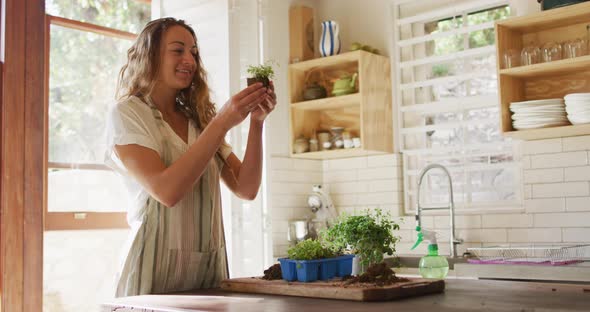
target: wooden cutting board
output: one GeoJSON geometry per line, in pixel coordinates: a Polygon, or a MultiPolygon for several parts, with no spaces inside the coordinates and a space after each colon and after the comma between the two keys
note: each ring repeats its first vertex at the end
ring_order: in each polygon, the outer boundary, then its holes
{"type": "Polygon", "coordinates": [[[342,286],[338,280],[326,281],[317,281],[308,283],[298,282],[288,282],[284,280],[264,280],[259,277],[228,279],[221,282],[221,289],[233,292],[256,293],[293,296],[347,300],[362,301],[382,301],[395,300],[410,297],[443,292],[445,284],[444,280],[415,279],[410,279],[410,281],[382,287],[372,286],[371,287],[355,285],[342,286]]]}

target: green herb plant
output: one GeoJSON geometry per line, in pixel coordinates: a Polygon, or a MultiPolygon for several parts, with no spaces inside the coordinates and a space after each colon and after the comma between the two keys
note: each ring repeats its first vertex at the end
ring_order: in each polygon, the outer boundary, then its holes
{"type": "Polygon", "coordinates": [[[273,65],[279,66],[276,62],[272,61],[267,61],[263,64],[259,65],[251,65],[247,67],[247,72],[251,77],[247,79],[249,85],[250,85],[258,81],[262,82],[267,87],[269,83],[269,80],[273,79],[275,74],[274,72],[273,65]]]}
{"type": "Polygon", "coordinates": [[[251,75],[254,78],[260,79],[264,79],[265,78],[270,79],[274,78],[274,72],[273,65],[279,65],[272,61],[267,61],[263,64],[259,65],[250,65],[247,69],[247,73],[251,75]]]}
{"type": "Polygon", "coordinates": [[[296,245],[292,247],[287,251],[289,259],[296,260],[311,260],[336,257],[334,251],[329,248],[323,246],[321,242],[317,240],[307,239],[300,242],[296,245]]]}
{"type": "Polygon", "coordinates": [[[385,214],[379,209],[375,209],[373,213],[368,210],[363,214],[355,216],[343,214],[337,220],[333,226],[321,232],[321,237],[327,246],[336,252],[341,252],[347,250],[358,256],[360,264],[366,267],[376,263],[382,262],[384,254],[392,255],[396,252],[395,245],[400,238],[394,235],[392,231],[399,230],[399,225],[392,220],[389,213],[385,214]]]}

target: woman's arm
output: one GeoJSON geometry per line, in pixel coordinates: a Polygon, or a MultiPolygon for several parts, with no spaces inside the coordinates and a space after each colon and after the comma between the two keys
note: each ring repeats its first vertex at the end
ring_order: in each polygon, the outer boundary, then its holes
{"type": "Polygon", "coordinates": [[[130,175],[139,181],[153,197],[168,207],[172,207],[190,190],[203,173],[208,163],[218,150],[225,135],[232,127],[238,124],[249,114],[251,106],[261,102],[266,97],[265,88],[253,85],[243,90],[230,99],[215,118],[208,125],[193,144],[189,147],[186,153],[167,168],[155,151],[137,144],[123,145],[115,145],[115,151],[130,175]]]}
{"type": "Polygon", "coordinates": [[[239,197],[243,199],[252,200],[256,198],[261,183],[262,173],[262,160],[263,154],[262,141],[264,122],[269,113],[273,111],[276,104],[276,96],[274,93],[274,87],[271,81],[271,86],[269,90],[269,98],[263,103],[261,103],[257,109],[251,113],[250,127],[248,135],[248,140],[243,164],[232,152],[226,161],[229,166],[224,166],[222,173],[222,178],[230,190],[239,197]]]}

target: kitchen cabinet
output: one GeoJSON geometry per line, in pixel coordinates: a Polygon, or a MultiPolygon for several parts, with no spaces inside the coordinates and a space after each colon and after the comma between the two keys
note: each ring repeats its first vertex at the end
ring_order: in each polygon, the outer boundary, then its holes
{"type": "Polygon", "coordinates": [[[533,45],[539,47],[550,42],[559,43],[577,39],[587,40],[587,27],[590,23],[590,2],[587,2],[524,16],[511,18],[497,22],[495,26],[501,122],[501,130],[505,136],[527,140],[531,140],[584,135],[590,134],[590,124],[582,124],[523,130],[515,130],[512,125],[510,106],[510,102],[557,98],[562,98],[569,93],[585,93],[590,92],[590,55],[504,69],[500,69],[503,53],[511,49],[519,54],[523,47],[533,45]]]}
{"type": "Polygon", "coordinates": [[[392,122],[393,124],[390,67],[389,58],[360,50],[332,56],[314,59],[289,65],[290,133],[290,142],[291,158],[323,159],[351,157],[389,153],[393,153],[392,122]],[[295,140],[302,137],[310,139],[314,133],[329,132],[332,127],[344,127],[352,136],[360,138],[361,146],[356,148],[335,149],[294,154],[293,144],[295,140]],[[354,85],[354,93],[336,96],[332,96],[333,82],[345,76],[350,76],[357,73],[354,85]],[[305,101],[303,97],[304,90],[312,80],[318,82],[326,88],[327,97],[318,99],[305,101]]]}

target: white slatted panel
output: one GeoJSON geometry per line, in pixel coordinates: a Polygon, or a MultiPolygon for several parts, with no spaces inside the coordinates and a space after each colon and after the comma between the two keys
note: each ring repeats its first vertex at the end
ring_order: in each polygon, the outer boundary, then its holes
{"type": "MultiPolygon", "coordinates": [[[[498,105],[494,38],[493,33],[494,19],[505,17],[507,0],[475,0],[411,1],[401,0],[392,2],[392,12],[394,20],[394,54],[392,58],[396,66],[396,100],[399,112],[399,139],[404,161],[405,208],[408,213],[415,209],[417,180],[420,170],[430,163],[439,163],[446,166],[453,176],[454,199],[460,209],[472,210],[484,207],[515,207],[522,199],[520,187],[520,162],[513,156],[518,154],[514,143],[502,138],[499,129],[498,105]]],[[[448,200],[446,182],[438,172],[434,172],[425,179],[421,202],[435,205],[448,200]]]]}
{"type": "MultiPolygon", "coordinates": [[[[230,69],[231,93],[234,94],[246,87],[247,67],[250,65],[259,64],[262,54],[261,46],[263,26],[260,22],[262,18],[262,1],[256,0],[230,0],[230,40],[231,62],[230,69]]],[[[234,268],[232,277],[258,276],[264,269],[265,249],[263,219],[264,201],[263,186],[254,201],[245,201],[233,196],[232,201],[232,220],[233,224],[232,235],[234,256],[232,260],[234,268]]],[[[249,117],[242,124],[232,130],[232,145],[236,154],[242,160],[246,151],[249,128],[249,117]]],[[[263,185],[265,179],[263,174],[263,185]]]]}

